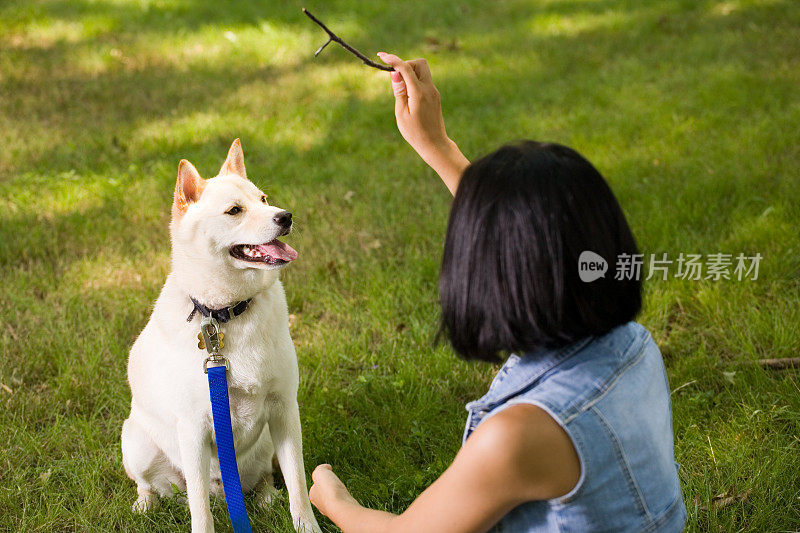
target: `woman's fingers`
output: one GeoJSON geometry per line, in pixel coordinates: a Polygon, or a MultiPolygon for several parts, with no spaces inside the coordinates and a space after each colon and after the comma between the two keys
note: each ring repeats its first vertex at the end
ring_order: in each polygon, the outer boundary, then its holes
{"type": "Polygon", "coordinates": [[[401,74],[397,71],[393,71],[390,73],[390,77],[394,94],[397,99],[407,98],[407,92],[406,85],[403,79],[401,74]]]}
{"type": "Polygon", "coordinates": [[[395,99],[395,113],[398,118],[408,113],[408,89],[402,74],[398,69],[403,62],[397,58],[398,61],[393,60],[397,57],[389,54],[380,53],[379,55],[382,59],[386,58],[386,63],[389,60],[393,61],[398,66],[390,74],[391,83],[395,99]]]}
{"type": "Polygon", "coordinates": [[[309,490],[309,498],[312,504],[318,508],[324,515],[325,511],[326,500],[328,485],[325,481],[325,479],[329,474],[333,474],[331,465],[327,464],[321,464],[316,467],[312,473],[312,481],[313,483],[309,490]]]}
{"type": "Polygon", "coordinates": [[[424,84],[432,83],[432,77],[431,72],[429,66],[427,62],[424,58],[419,58],[421,59],[416,59],[407,61],[407,63],[411,65],[414,70],[416,74],[418,79],[424,84]]]}
{"type": "Polygon", "coordinates": [[[321,477],[325,474],[325,471],[332,471],[332,466],[329,464],[321,464],[316,467],[312,473],[312,482],[317,483],[321,477]]]}
{"type": "Polygon", "coordinates": [[[407,95],[413,98],[417,98],[419,91],[419,80],[414,69],[409,63],[404,61],[395,55],[382,52],[379,52],[378,55],[382,61],[391,66],[398,72],[399,72],[405,85],[407,95]]]}
{"type": "Polygon", "coordinates": [[[311,503],[319,509],[325,516],[330,516],[331,510],[339,503],[345,500],[352,499],[345,486],[333,471],[331,465],[327,464],[321,464],[315,468],[312,474],[312,479],[313,483],[309,490],[309,496],[311,503]]]}
{"type": "Polygon", "coordinates": [[[408,114],[409,110],[408,105],[408,94],[406,85],[401,76],[396,70],[391,73],[392,88],[395,99],[395,114],[398,119],[408,114]]]}

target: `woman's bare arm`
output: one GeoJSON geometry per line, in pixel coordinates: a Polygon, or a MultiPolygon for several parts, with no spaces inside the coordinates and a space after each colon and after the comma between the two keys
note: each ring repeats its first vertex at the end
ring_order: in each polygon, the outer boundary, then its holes
{"type": "Polygon", "coordinates": [[[420,59],[405,61],[394,55],[381,52],[378,57],[396,69],[390,74],[395,98],[395,112],[398,128],[404,138],[428,165],[434,169],[454,196],[461,176],[469,162],[455,143],[447,135],[444,124],[439,93],[432,80],[431,73],[426,60],[420,59]]]}
{"type": "Polygon", "coordinates": [[[350,494],[328,465],[320,465],[314,472],[310,497],[315,506],[341,528],[344,533],[380,533],[411,532],[462,533],[486,531],[514,507],[526,501],[548,499],[564,495],[574,487],[580,477],[580,463],[571,441],[562,428],[543,410],[530,404],[510,407],[481,424],[464,445],[449,468],[400,515],[364,508],[350,494]]]}

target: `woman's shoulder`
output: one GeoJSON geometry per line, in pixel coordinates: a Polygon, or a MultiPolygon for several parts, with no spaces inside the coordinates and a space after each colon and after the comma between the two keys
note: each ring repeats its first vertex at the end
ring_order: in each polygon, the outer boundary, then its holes
{"type": "Polygon", "coordinates": [[[577,484],[581,474],[580,460],[571,438],[559,422],[542,408],[531,404],[511,405],[487,419],[467,441],[464,449],[474,460],[479,461],[502,477],[505,483],[513,483],[525,496],[524,500],[545,500],[559,497],[571,491],[577,484]]]}

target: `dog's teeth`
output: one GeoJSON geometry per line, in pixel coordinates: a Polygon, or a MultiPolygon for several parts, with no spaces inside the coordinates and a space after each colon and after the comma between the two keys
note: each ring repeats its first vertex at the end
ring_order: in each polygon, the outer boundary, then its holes
{"type": "MultiPolygon", "coordinates": [[[[241,251],[243,255],[253,258],[262,258],[266,255],[257,247],[252,247],[248,245],[241,245],[241,251]]],[[[265,256],[271,259],[273,259],[269,256],[265,256]]]]}

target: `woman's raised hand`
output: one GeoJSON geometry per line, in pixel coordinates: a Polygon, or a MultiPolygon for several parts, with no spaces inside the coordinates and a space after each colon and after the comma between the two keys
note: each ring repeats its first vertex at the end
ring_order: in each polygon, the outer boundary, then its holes
{"type": "Polygon", "coordinates": [[[390,75],[395,99],[395,114],[399,130],[404,138],[426,162],[431,154],[445,145],[448,139],[445,129],[440,102],[440,95],[433,82],[428,64],[425,59],[405,61],[394,55],[381,52],[378,57],[396,69],[390,75]]]}
{"type": "Polygon", "coordinates": [[[446,135],[439,93],[433,82],[429,67],[425,59],[419,59],[404,61],[395,55],[382,52],[377,56],[396,70],[391,73],[391,81],[395,99],[395,114],[399,131],[404,138],[421,157],[427,163],[437,172],[454,195],[463,170],[469,163],[452,140],[446,135]]]}

